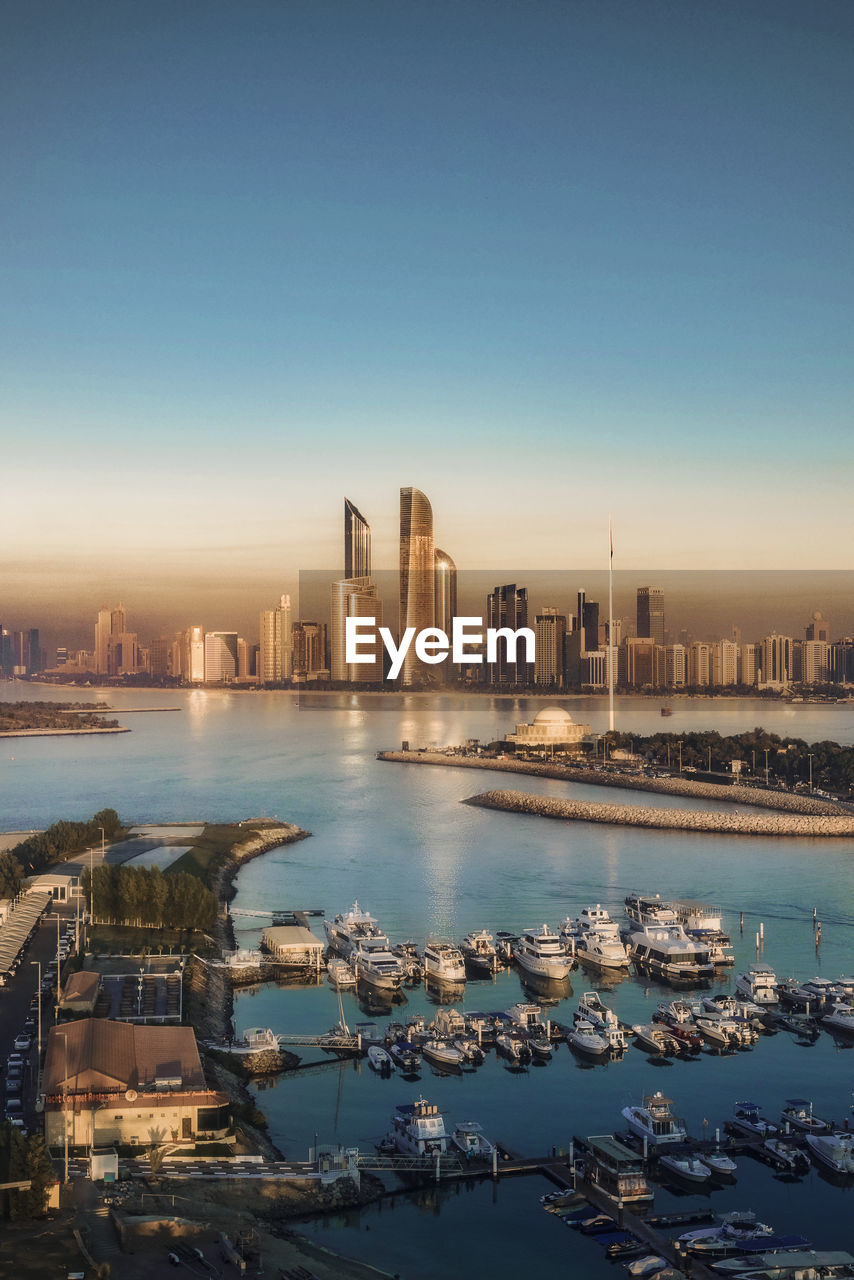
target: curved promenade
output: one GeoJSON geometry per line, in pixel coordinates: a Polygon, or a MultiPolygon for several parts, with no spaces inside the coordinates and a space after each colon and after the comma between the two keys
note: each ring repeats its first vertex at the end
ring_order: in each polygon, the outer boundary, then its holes
{"type": "Polygon", "coordinates": [[[384,751],[377,754],[380,761],[517,773],[597,786],[719,801],[799,814],[821,816],[834,815],[847,816],[850,811],[846,807],[814,797],[789,793],[758,790],[750,787],[696,782],[681,777],[653,778],[631,774],[613,774],[568,766],[516,760],[510,757],[502,759],[466,756],[426,750],[422,751],[384,751]]]}
{"type": "Polygon", "coordinates": [[[731,813],[677,809],[664,809],[593,802],[573,802],[516,791],[498,790],[471,797],[462,803],[486,808],[557,819],[671,830],[781,837],[854,837],[854,817],[833,815],[731,813]]]}

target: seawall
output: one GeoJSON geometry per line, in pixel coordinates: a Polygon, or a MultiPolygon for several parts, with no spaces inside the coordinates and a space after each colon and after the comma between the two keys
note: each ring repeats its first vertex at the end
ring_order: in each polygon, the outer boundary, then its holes
{"type": "Polygon", "coordinates": [[[658,829],[779,837],[854,838],[854,817],[833,815],[767,814],[752,814],[711,811],[664,809],[593,802],[576,802],[535,795],[523,792],[499,790],[470,797],[464,803],[480,807],[570,821],[578,821],[658,829]]]}
{"type": "Polygon", "coordinates": [[[791,793],[763,791],[751,787],[697,782],[681,778],[652,778],[631,774],[610,774],[590,769],[528,761],[518,761],[509,756],[502,759],[465,756],[425,750],[421,751],[385,751],[378,753],[378,759],[387,762],[475,769],[536,776],[602,787],[720,801],[760,808],[810,815],[848,815],[848,809],[831,801],[791,793]]]}

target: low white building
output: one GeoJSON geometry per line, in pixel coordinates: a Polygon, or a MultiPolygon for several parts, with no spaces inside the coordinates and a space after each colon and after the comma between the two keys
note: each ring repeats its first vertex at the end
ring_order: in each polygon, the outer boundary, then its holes
{"type": "Polygon", "coordinates": [[[515,744],[517,750],[533,750],[544,749],[580,752],[583,740],[591,734],[591,725],[575,723],[567,711],[557,706],[549,706],[539,712],[532,723],[516,723],[515,732],[506,736],[506,741],[515,744]]]}

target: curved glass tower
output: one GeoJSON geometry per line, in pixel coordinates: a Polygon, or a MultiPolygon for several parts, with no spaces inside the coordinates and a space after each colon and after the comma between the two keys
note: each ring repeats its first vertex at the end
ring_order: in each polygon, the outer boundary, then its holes
{"type": "MultiPolygon", "coordinates": [[[[401,637],[408,627],[414,627],[416,632],[435,626],[435,575],[432,507],[426,496],[418,489],[409,487],[400,489],[400,561],[399,628],[401,637]]],[[[401,671],[400,682],[403,687],[426,683],[435,683],[435,670],[417,661],[412,644],[408,651],[401,671]]]]}

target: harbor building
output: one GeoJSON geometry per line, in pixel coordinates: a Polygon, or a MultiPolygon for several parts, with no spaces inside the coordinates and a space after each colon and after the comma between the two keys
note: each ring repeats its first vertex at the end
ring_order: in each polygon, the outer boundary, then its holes
{"type": "Polygon", "coordinates": [[[516,723],[515,733],[507,734],[505,741],[515,744],[517,750],[544,750],[580,753],[582,747],[582,743],[591,733],[591,726],[574,722],[570,714],[559,706],[549,706],[539,712],[532,723],[516,723]]]}
{"type": "Polygon", "coordinates": [[[48,1146],[89,1146],[120,1144],[147,1146],[167,1142],[194,1144],[198,1139],[226,1140],[230,1121],[229,1095],[207,1088],[192,1028],[135,1025],[96,1018],[86,1018],[50,1029],[43,1077],[45,1140],[48,1146]]]}
{"type": "MultiPolygon", "coordinates": [[[[435,555],[432,506],[425,495],[417,488],[405,487],[400,490],[399,603],[399,633],[402,637],[408,627],[414,628],[416,635],[422,631],[435,626],[435,555]]],[[[411,645],[405,656],[400,676],[400,684],[404,687],[422,684],[435,684],[437,680],[436,668],[420,663],[411,645]]]]}
{"type": "Polygon", "coordinates": [[[299,968],[310,968],[320,971],[324,943],[304,925],[297,923],[268,927],[263,930],[262,939],[262,947],[276,962],[299,968]]]}

